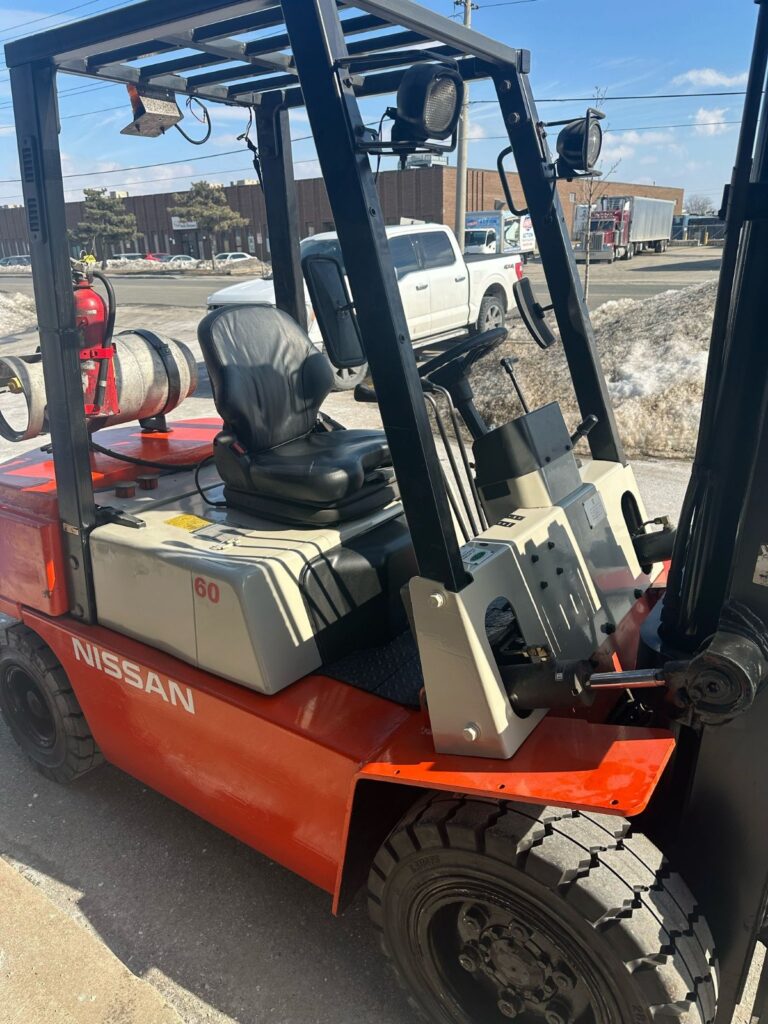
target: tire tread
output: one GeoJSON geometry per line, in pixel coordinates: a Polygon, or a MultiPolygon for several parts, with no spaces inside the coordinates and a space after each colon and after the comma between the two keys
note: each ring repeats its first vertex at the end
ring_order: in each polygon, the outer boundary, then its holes
{"type": "MultiPolygon", "coordinates": [[[[716,953],[709,929],[683,879],[671,870],[661,851],[643,835],[633,833],[629,821],[620,817],[553,807],[541,807],[433,793],[421,798],[390,834],[374,860],[369,881],[369,907],[385,953],[402,987],[406,987],[385,933],[383,909],[388,878],[404,857],[432,848],[467,850],[483,854],[520,870],[558,895],[584,918],[598,934],[604,935],[625,965],[635,987],[645,1001],[654,1024],[713,1024],[717,1006],[718,976],[716,953]]],[[[406,988],[409,1001],[423,1021],[429,1019],[406,988]]]]}

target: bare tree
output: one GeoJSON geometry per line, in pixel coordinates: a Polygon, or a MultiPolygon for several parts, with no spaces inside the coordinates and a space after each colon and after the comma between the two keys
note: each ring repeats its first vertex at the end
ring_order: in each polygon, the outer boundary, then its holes
{"type": "Polygon", "coordinates": [[[714,214],[715,212],[712,202],[706,195],[700,194],[694,194],[687,199],[685,203],[685,208],[687,213],[693,215],[703,215],[714,214]]]}
{"type": "MultiPolygon", "coordinates": [[[[600,176],[588,176],[581,179],[580,184],[580,203],[586,207],[586,215],[582,240],[585,255],[584,268],[584,279],[583,283],[585,300],[589,295],[590,271],[591,262],[590,229],[592,210],[606,192],[608,183],[611,177],[617,169],[621,161],[617,159],[606,171],[600,162],[595,169],[600,172],[600,176]]],[[[602,109],[607,91],[605,88],[595,87],[593,98],[593,107],[598,110],[602,109]]]]}

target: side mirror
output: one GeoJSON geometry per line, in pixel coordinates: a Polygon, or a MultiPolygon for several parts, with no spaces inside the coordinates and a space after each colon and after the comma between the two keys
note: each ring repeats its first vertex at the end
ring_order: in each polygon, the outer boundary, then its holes
{"type": "Polygon", "coordinates": [[[546,313],[554,307],[550,306],[542,307],[535,299],[530,280],[524,277],[513,284],[513,292],[516,304],[524,324],[540,348],[546,349],[556,342],[556,338],[546,323],[546,313]]]}
{"type": "Polygon", "coordinates": [[[317,254],[305,257],[302,261],[302,269],[329,360],[337,369],[349,369],[363,365],[366,361],[361,335],[340,262],[332,257],[317,254]]]}

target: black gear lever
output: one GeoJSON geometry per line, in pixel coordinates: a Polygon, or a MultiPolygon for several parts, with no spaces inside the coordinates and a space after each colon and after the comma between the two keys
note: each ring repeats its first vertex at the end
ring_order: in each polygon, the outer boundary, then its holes
{"type": "Polygon", "coordinates": [[[593,414],[589,414],[576,428],[570,438],[571,444],[574,446],[583,438],[587,436],[598,423],[598,417],[593,414]]]}

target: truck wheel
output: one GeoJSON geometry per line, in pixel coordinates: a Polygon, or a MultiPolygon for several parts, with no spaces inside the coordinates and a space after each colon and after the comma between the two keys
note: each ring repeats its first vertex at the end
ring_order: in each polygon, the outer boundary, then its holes
{"type": "Polygon", "coordinates": [[[343,369],[332,367],[334,375],[333,391],[345,391],[354,389],[360,383],[364,381],[368,373],[368,364],[366,363],[358,367],[343,369]]]}
{"type": "Polygon", "coordinates": [[[422,1018],[435,1024],[493,1024],[512,1019],[524,1024],[712,1024],[716,1011],[718,976],[711,934],[685,884],[670,868],[658,849],[642,836],[631,836],[629,822],[621,817],[434,795],[419,802],[388,837],[374,860],[369,879],[369,911],[396,974],[422,1018]]]}
{"type": "Polygon", "coordinates": [[[62,666],[51,650],[39,636],[25,626],[17,624],[0,633],[0,712],[16,742],[40,773],[52,781],[64,783],[71,781],[103,763],[103,758],[89,730],[81,709],[62,666]]]}
{"type": "Polygon", "coordinates": [[[492,293],[487,293],[483,298],[480,305],[476,329],[479,334],[505,325],[506,318],[506,304],[504,298],[492,293]]]}

